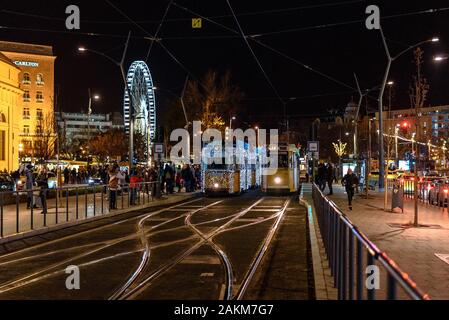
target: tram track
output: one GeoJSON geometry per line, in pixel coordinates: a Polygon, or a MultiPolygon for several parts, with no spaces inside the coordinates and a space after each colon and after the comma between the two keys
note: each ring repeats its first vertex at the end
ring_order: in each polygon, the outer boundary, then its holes
{"type": "MultiPolygon", "coordinates": [[[[46,273],[58,267],[65,266],[73,261],[81,259],[103,250],[137,237],[134,235],[130,235],[119,239],[111,240],[104,242],[105,244],[99,247],[83,253],[74,256],[36,271],[27,275],[0,285],[0,294],[4,293],[11,290],[16,289],[34,282],[47,278],[46,276],[39,277],[40,274],[46,273]]],[[[47,243],[56,243],[65,240],[74,238],[77,236],[84,235],[87,233],[102,230],[113,225],[106,225],[95,229],[91,229],[75,235],[71,235],[64,238],[54,240],[47,243]]],[[[140,219],[139,225],[142,220],[148,219],[163,212],[168,209],[180,208],[184,204],[180,204],[164,209],[159,210],[146,215],[140,215],[141,221],[140,219]]],[[[118,224],[138,219],[138,217],[131,217],[119,222],[118,224]]],[[[31,248],[28,248],[6,255],[10,256],[30,250],[31,248]]],[[[38,259],[43,257],[41,253],[32,257],[38,259]]],[[[33,249],[46,245],[44,244],[33,247],[33,249]]],[[[187,203],[191,203],[199,200],[188,201],[187,203]]],[[[14,260],[8,262],[13,264],[14,260]]],[[[5,259],[5,256],[0,257],[5,259]]]]}
{"type": "MultiPolygon", "coordinates": [[[[4,257],[0,257],[0,267],[29,260],[47,257],[69,250],[81,250],[86,248],[97,247],[41,269],[7,283],[0,284],[0,294],[23,287],[30,284],[64,273],[64,268],[68,263],[92,257],[93,259],[79,263],[79,267],[91,266],[122,258],[129,255],[140,255],[139,261],[133,272],[128,276],[120,287],[109,294],[109,299],[135,299],[152,286],[156,279],[166,279],[162,277],[205,244],[218,256],[223,268],[225,294],[220,294],[220,298],[228,300],[241,299],[271,242],[281,222],[290,201],[288,200],[276,211],[277,206],[271,206],[274,214],[262,219],[246,219],[246,221],[255,221],[241,225],[234,224],[251,211],[263,211],[261,203],[268,198],[263,197],[252,203],[247,205],[237,213],[231,212],[225,216],[196,223],[192,223],[192,217],[208,209],[213,209],[225,200],[217,201],[201,207],[196,206],[194,210],[182,207],[202,199],[194,200],[146,214],[128,218],[124,221],[120,221],[100,227],[100,231],[108,227],[138,220],[135,233],[124,237],[56,250],[8,261],[2,261],[4,257]],[[240,286],[235,290],[234,268],[226,250],[214,242],[214,238],[227,232],[234,231],[265,223],[271,220],[276,220],[261,244],[240,286]],[[152,255],[153,250],[191,241],[197,241],[192,244],[188,244],[189,247],[160,265],[150,273],[146,274],[152,255]],[[151,237],[160,234],[168,233],[187,228],[191,231],[192,235],[184,238],[152,244],[151,237]],[[129,240],[139,240],[140,248],[128,249],[101,257],[100,252],[129,240]],[[162,222],[151,226],[146,225],[151,219],[165,212],[186,211],[173,218],[161,218],[162,222]],[[198,228],[216,224],[224,221],[224,223],[216,227],[210,232],[204,232],[198,228]],[[166,229],[162,228],[178,221],[185,224],[166,229]]],[[[92,228],[76,235],[72,235],[59,239],[51,240],[55,243],[94,231],[92,228]]],[[[25,248],[19,252],[23,253],[32,248],[25,248]]],[[[7,255],[11,257],[18,252],[13,252],[7,255]]]]}
{"type": "Polygon", "coordinates": [[[142,292],[146,290],[149,285],[151,285],[151,282],[158,278],[178,264],[183,260],[190,255],[204,244],[210,239],[236,220],[240,217],[244,215],[261,202],[262,202],[264,198],[257,201],[250,206],[236,214],[234,216],[232,219],[209,234],[204,238],[183,252],[174,259],[168,262],[159,268],[154,272],[141,281],[136,287],[132,289],[127,292],[121,292],[121,296],[114,293],[111,297],[122,300],[131,299],[136,297],[142,292]]]}
{"type": "MultiPolygon", "coordinates": [[[[229,228],[229,227],[267,198],[262,198],[244,210],[234,215],[232,219],[209,234],[205,234],[196,228],[196,226],[191,223],[192,214],[185,218],[186,223],[202,240],[198,242],[182,253],[174,259],[161,267],[156,271],[148,276],[133,290],[123,295],[120,299],[134,299],[150,287],[153,281],[162,276],[180,263],[203,245],[207,244],[215,251],[223,265],[225,272],[225,282],[224,286],[225,290],[224,299],[229,300],[240,299],[244,295],[245,291],[258,267],[263,257],[268,249],[275,234],[279,226],[285,212],[291,201],[287,200],[281,208],[275,214],[263,219],[240,226],[229,228]],[[234,296],[234,273],[231,260],[222,248],[212,240],[217,236],[224,233],[264,223],[277,218],[257,253],[237,294],[234,296]]],[[[207,221],[199,224],[208,224],[212,221],[207,221]]]]}

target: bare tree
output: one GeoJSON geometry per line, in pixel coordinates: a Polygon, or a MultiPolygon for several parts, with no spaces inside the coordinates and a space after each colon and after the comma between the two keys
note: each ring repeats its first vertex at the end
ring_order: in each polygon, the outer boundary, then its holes
{"type": "Polygon", "coordinates": [[[212,128],[223,129],[230,113],[236,110],[241,102],[243,95],[239,88],[231,84],[231,74],[228,70],[221,78],[215,71],[208,71],[202,79],[201,84],[197,81],[190,81],[188,84],[185,97],[185,103],[190,114],[190,119],[202,120],[203,125],[207,128],[212,128]]]}
{"type": "Polygon", "coordinates": [[[48,113],[40,115],[36,123],[35,133],[34,138],[35,142],[35,146],[34,148],[36,157],[39,157],[45,160],[51,159],[55,155],[56,131],[56,126],[55,117],[53,112],[48,112],[48,113]]]}
{"type": "Polygon", "coordinates": [[[102,134],[99,134],[92,138],[89,142],[91,149],[91,154],[97,158],[98,162],[103,163],[109,158],[116,159],[121,158],[127,153],[128,149],[126,135],[123,130],[117,129],[112,129],[102,134]]]}

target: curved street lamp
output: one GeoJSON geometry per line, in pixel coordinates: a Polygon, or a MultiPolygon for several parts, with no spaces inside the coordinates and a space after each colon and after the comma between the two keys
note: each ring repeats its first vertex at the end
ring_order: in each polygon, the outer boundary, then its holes
{"type": "Polygon", "coordinates": [[[440,39],[436,37],[419,42],[414,45],[410,46],[397,54],[398,55],[392,56],[391,54],[385,37],[382,28],[380,28],[381,35],[388,61],[380,91],[378,100],[379,106],[379,129],[380,133],[379,138],[379,190],[383,190],[385,186],[384,185],[384,177],[385,173],[384,162],[385,162],[384,155],[384,145],[383,136],[384,132],[383,123],[383,98],[385,90],[388,80],[392,63],[400,57],[409,51],[420,46],[421,45],[427,43],[437,43],[440,39]]]}
{"type": "MultiPolygon", "coordinates": [[[[129,93],[130,91],[128,87],[128,83],[126,79],[125,71],[124,67],[124,63],[131,35],[131,32],[129,32],[123,53],[121,61],[117,61],[111,57],[99,51],[84,47],[85,46],[78,47],[78,52],[82,53],[89,52],[99,55],[107,59],[112,62],[119,67],[121,72],[122,78],[124,82],[125,90],[129,93]]],[[[134,115],[134,109],[132,106],[132,99],[130,99],[131,108],[130,109],[130,120],[129,143],[129,165],[131,170],[133,164],[134,150],[133,144],[134,142],[133,132],[134,130],[134,123],[133,119],[134,115]]],[[[127,95],[132,97],[129,94],[127,95]]]]}

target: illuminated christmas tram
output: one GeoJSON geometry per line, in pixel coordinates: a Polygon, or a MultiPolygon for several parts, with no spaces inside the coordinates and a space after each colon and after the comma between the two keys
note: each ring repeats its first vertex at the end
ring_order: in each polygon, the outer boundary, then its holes
{"type": "Polygon", "coordinates": [[[257,159],[255,151],[250,150],[247,143],[237,143],[233,149],[232,161],[226,162],[226,155],[224,146],[221,149],[217,143],[211,142],[203,149],[202,166],[202,192],[208,195],[224,194],[228,195],[235,194],[240,194],[248,190],[256,188],[258,185],[257,173],[261,171],[257,169],[257,159]],[[211,158],[222,160],[218,161],[207,160],[211,158]],[[221,152],[221,157],[216,154],[221,152]]]}
{"type": "Polygon", "coordinates": [[[262,163],[263,163],[261,176],[262,180],[261,187],[262,191],[266,193],[281,194],[289,194],[298,192],[300,184],[300,163],[297,148],[293,145],[289,145],[281,142],[278,146],[271,146],[268,151],[264,149],[261,150],[262,163]],[[277,150],[277,171],[270,163],[270,152],[273,152],[277,150]]]}

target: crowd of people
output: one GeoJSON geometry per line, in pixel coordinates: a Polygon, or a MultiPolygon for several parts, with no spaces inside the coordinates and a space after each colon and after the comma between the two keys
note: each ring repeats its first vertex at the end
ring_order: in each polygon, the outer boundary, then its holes
{"type": "MultiPolygon", "coordinates": [[[[200,166],[192,166],[188,164],[181,166],[170,163],[158,163],[154,166],[140,166],[133,168],[128,173],[128,168],[122,168],[117,164],[110,164],[102,166],[90,166],[86,168],[80,167],[79,169],[66,167],[61,172],[61,182],[62,186],[89,184],[89,181],[94,178],[98,181],[97,185],[103,185],[103,192],[108,194],[109,205],[109,209],[113,210],[117,209],[117,197],[120,192],[129,190],[130,204],[136,206],[138,197],[138,191],[143,191],[154,196],[159,189],[161,194],[171,194],[184,191],[189,193],[201,189],[201,171],[200,166]],[[159,183],[159,188],[155,186],[159,183]]],[[[25,180],[23,191],[27,191],[27,209],[42,207],[42,213],[47,213],[47,200],[49,173],[53,171],[53,177],[57,177],[57,168],[50,170],[47,166],[43,165],[34,166],[30,164],[21,166],[21,168],[10,175],[17,184],[20,180],[25,180]],[[39,190],[39,196],[35,194],[36,190],[39,190]]]]}
{"type": "Polygon", "coordinates": [[[333,183],[337,180],[335,171],[334,166],[330,163],[327,164],[321,163],[318,166],[316,178],[316,183],[319,187],[321,191],[324,191],[327,185],[329,189],[329,195],[333,195],[333,183]]]}
{"type": "MultiPolygon", "coordinates": [[[[322,192],[324,192],[327,184],[329,191],[328,195],[333,195],[333,183],[337,182],[337,178],[334,166],[330,163],[325,164],[321,162],[318,166],[315,184],[316,183],[322,192]]],[[[349,210],[352,210],[352,204],[354,195],[357,188],[359,184],[359,180],[357,176],[352,169],[348,169],[348,170],[344,177],[342,178],[341,183],[345,189],[348,198],[348,202],[349,210]]]]}

